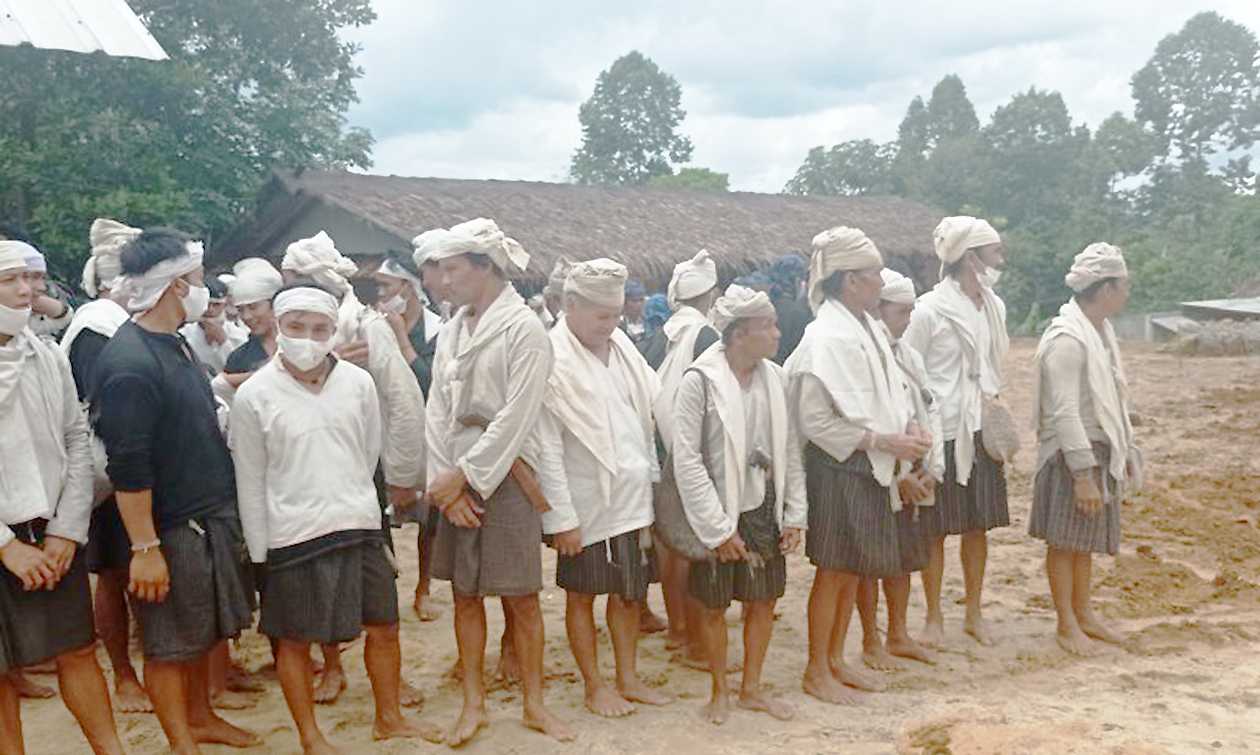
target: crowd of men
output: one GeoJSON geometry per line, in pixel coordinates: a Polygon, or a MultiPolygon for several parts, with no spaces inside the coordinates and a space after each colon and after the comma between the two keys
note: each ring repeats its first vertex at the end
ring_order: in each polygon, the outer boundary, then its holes
{"type": "MultiPolygon", "coordinates": [[[[909,659],[928,663],[946,635],[941,600],[945,537],[960,535],[966,601],[963,630],[983,646],[996,641],[982,613],[988,530],[1009,525],[1005,466],[1019,447],[1011,410],[1002,401],[1006,309],[993,287],[1007,254],[999,234],[983,219],[946,217],[932,235],[942,280],[921,297],[860,229],[836,226],[815,236],[808,262],[792,255],[723,289],[708,251],[677,264],[665,294],[649,295],[618,261],[597,259],[558,264],[541,296],[527,303],[511,282],[526,271],[530,255],[491,220],[477,219],[417,236],[413,256],[390,256],[362,270],[324,233],[289,244],[280,265],[250,257],[218,277],[206,274],[201,244],[179,231],[96,220],[81,288],[94,300],[75,311],[46,293],[44,256],[22,238],[0,239],[0,753],[24,752],[18,698],[32,686],[21,670],[53,662],[65,703],[96,753],[123,752],[95,643],[102,640],[111,664],[118,710],[155,712],[173,752],[196,753],[203,742],[249,747],[260,739],[218,716],[238,687],[227,641],[254,627],[269,639],[281,688],[305,753],[335,752],[314,712],[346,688],[339,647],[366,634],[364,660],[375,704],[373,738],[421,737],[459,747],[486,725],[486,597],[498,597],[506,618],[501,664],[521,682],[524,725],[564,742],[575,732],[543,699],[542,543],[557,551],[556,584],[566,592],[565,630],[592,714],[615,718],[674,700],[642,680],[635,665],[640,631],[667,627],[671,646],[713,678],[704,717],[719,725],[737,708],[790,720],[793,706],[760,684],[777,602],[786,592],[788,555],[801,546],[813,567],[803,691],[830,704],[848,704],[884,685],[877,673],[909,659]],[[416,615],[431,622],[430,577],[450,582],[464,707],[445,732],[402,713],[423,697],[402,678],[393,523],[420,523],[416,615]],[[728,689],[727,609],[743,603],[743,669],[738,693],[728,689]],[[604,595],[616,675],[600,674],[595,598],[604,595]],[[921,572],[928,613],[914,638],[906,620],[913,572],[921,572]],[[843,656],[854,606],[863,625],[862,665],[843,656]],[[143,685],[128,655],[133,615],[144,654],[143,685]],[[650,584],[660,582],[668,623],[646,608],[650,584]],[[888,612],[886,638],[876,628],[881,582],[888,612]]],[[[1046,569],[1063,649],[1084,656],[1122,639],[1090,610],[1091,554],[1117,552],[1120,501],[1142,481],[1121,356],[1108,318],[1124,309],[1130,288],[1121,250],[1099,242],[1078,253],[1065,281],[1075,294],[1050,324],[1037,351],[1037,459],[1030,532],[1047,543],[1046,569]]]]}

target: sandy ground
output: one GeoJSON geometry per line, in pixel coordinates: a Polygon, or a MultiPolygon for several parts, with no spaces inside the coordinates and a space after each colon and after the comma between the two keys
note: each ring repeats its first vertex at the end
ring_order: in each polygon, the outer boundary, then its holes
{"type": "MultiPolygon", "coordinates": [[[[764,677],[776,693],[797,707],[797,717],[789,724],[737,710],[721,729],[703,722],[697,713],[708,693],[708,677],[670,662],[661,634],[642,640],[639,665],[647,681],[677,696],[677,703],[612,722],[595,718],[582,707],[582,690],[563,632],[564,594],[552,586],[542,594],[548,632],[546,659],[549,704],[580,731],[577,743],[562,747],[520,726],[519,692],[501,688],[490,697],[491,726],[467,749],[472,752],[630,752],[1065,753],[1141,753],[1250,752],[1260,744],[1260,525],[1260,468],[1254,457],[1260,438],[1260,358],[1185,359],[1137,347],[1128,350],[1128,365],[1150,476],[1147,492],[1124,506],[1125,542],[1118,558],[1098,558],[1094,577],[1101,611],[1132,637],[1128,645],[1091,660],[1071,659],[1053,643],[1054,622],[1042,569],[1043,548],[1025,535],[1031,486],[1032,438],[1010,472],[1012,527],[992,533],[985,604],[1000,644],[982,649],[961,632],[962,585],[955,540],[947,544],[947,647],[935,667],[920,665],[887,675],[891,691],[866,697],[861,707],[835,708],[803,695],[799,682],[805,659],[805,603],[813,570],[800,554],[790,559],[788,593],[782,602],[764,677]]],[[[421,717],[446,726],[458,712],[459,689],[442,675],[456,660],[448,586],[434,586],[444,619],[425,625],[404,611],[404,673],[430,696],[421,717]]],[[[351,687],[338,704],[318,711],[326,732],[348,752],[407,752],[443,749],[423,742],[376,745],[370,741],[371,701],[359,642],[345,653],[351,687]]],[[[28,748],[34,753],[78,753],[87,747],[60,700],[23,703],[28,748]]],[[[277,685],[272,681],[253,709],[224,715],[262,734],[266,752],[298,752],[297,737],[277,685]]],[[[131,752],[162,752],[165,742],[152,715],[123,715],[118,725],[131,752]]],[[[1019,342],[1010,358],[1011,403],[1024,416],[1030,403],[1033,342],[1019,342]]],[[[410,606],[416,559],[414,531],[403,531],[400,561],[408,567],[398,586],[404,606],[410,606]]],[[[268,660],[264,641],[249,635],[237,654],[253,669],[268,660]]],[[[490,665],[496,657],[502,612],[492,603],[490,665]]],[[[922,621],[922,598],[917,581],[911,608],[912,629],[922,621]]],[[[611,652],[602,629],[601,662],[611,674],[611,652]]],[[[860,638],[854,617],[849,656],[856,660],[860,638]]],[[[554,556],[546,554],[546,582],[553,582],[554,556]]],[[[659,591],[651,599],[663,616],[659,591]]]]}

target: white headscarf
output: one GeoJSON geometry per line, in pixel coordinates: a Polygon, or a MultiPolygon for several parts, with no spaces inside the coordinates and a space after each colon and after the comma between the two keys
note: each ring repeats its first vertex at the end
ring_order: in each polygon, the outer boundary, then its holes
{"type": "Polygon", "coordinates": [[[200,269],[203,264],[204,249],[201,241],[187,241],[184,253],[160,262],[141,275],[119,277],[117,284],[127,298],[126,309],[132,313],[142,313],[148,311],[154,307],[168,288],[176,279],[200,269]]]}
{"type": "Polygon", "coordinates": [[[572,261],[565,257],[561,257],[555,264],[551,272],[547,283],[544,289],[544,296],[560,296],[563,294],[565,285],[569,270],[573,265],[572,261]]]}
{"type": "Polygon", "coordinates": [[[1107,243],[1098,242],[1089,245],[1075,257],[1069,272],[1065,276],[1065,284],[1075,292],[1081,292],[1098,282],[1110,278],[1128,278],[1127,266],[1119,248],[1107,243]]]}
{"type": "Polygon", "coordinates": [[[860,270],[882,266],[883,258],[876,246],[862,230],[853,227],[837,226],[819,233],[812,241],[813,250],[809,265],[808,298],[812,310],[817,312],[826,297],[820,285],[836,272],[860,270]]]}
{"type": "Polygon", "coordinates": [[[255,257],[242,259],[233,266],[234,279],[229,286],[229,292],[238,307],[262,301],[269,301],[283,285],[282,275],[267,260],[255,257]]]}
{"type": "Polygon", "coordinates": [[[289,289],[275,296],[273,307],[275,316],[278,320],[283,315],[294,311],[309,312],[327,316],[332,322],[336,323],[338,318],[339,302],[329,293],[321,289],[305,286],[289,289]]]}
{"type": "Polygon", "coordinates": [[[29,272],[47,272],[47,263],[45,257],[38,249],[33,246],[28,245],[26,261],[26,266],[29,272]]]}
{"type": "Polygon", "coordinates": [[[775,317],[777,312],[767,294],[733,283],[726,290],[722,296],[717,299],[709,314],[710,320],[714,328],[721,334],[732,324],[738,320],[748,318],[775,317]]]}
{"type": "Polygon", "coordinates": [[[953,216],[942,219],[933,233],[934,249],[943,266],[952,264],[960,259],[967,250],[1001,242],[1000,235],[987,221],[969,216],[953,216]]]}
{"type": "Polygon", "coordinates": [[[418,263],[425,261],[438,261],[466,254],[481,254],[489,257],[493,264],[508,277],[525,272],[530,256],[517,241],[505,235],[493,220],[485,218],[477,218],[456,225],[447,230],[437,229],[422,234],[412,241],[416,247],[415,258],[418,263]]]}
{"type": "Polygon", "coordinates": [[[624,305],[625,295],[625,285],[628,275],[627,267],[606,257],[574,264],[569,268],[564,287],[564,292],[577,294],[588,301],[599,306],[619,309],[624,305]]]}
{"type": "Polygon", "coordinates": [[[141,229],[127,226],[117,221],[104,218],[96,218],[92,223],[89,233],[89,241],[91,245],[91,253],[83,271],[81,286],[85,292],[94,298],[99,295],[99,289],[103,287],[111,290],[116,287],[116,279],[121,273],[120,254],[125,245],[140,235],[141,229]]]}
{"type": "Polygon", "coordinates": [[[0,240],[0,272],[15,269],[27,269],[27,261],[29,252],[34,248],[24,242],[13,240],[0,240]]]}
{"type": "Polygon", "coordinates": [[[883,287],[881,293],[881,300],[893,303],[904,304],[914,303],[916,296],[914,283],[910,278],[890,268],[884,268],[881,272],[883,287]]]}
{"type": "Polygon", "coordinates": [[[357,272],[357,266],[337,250],[334,242],[325,231],[321,231],[313,237],[293,242],[287,247],[281,266],[281,270],[289,270],[310,278],[322,286],[342,294],[350,289],[348,278],[357,272]]]}
{"type": "Polygon", "coordinates": [[[420,301],[427,304],[427,297],[421,279],[412,273],[392,258],[386,258],[378,268],[376,273],[404,281],[411,286],[420,301]]]}
{"type": "Polygon", "coordinates": [[[713,289],[717,284],[716,264],[707,250],[702,249],[692,259],[676,264],[672,277],[667,289],[667,298],[671,310],[677,310],[679,302],[695,298],[713,289]]]}

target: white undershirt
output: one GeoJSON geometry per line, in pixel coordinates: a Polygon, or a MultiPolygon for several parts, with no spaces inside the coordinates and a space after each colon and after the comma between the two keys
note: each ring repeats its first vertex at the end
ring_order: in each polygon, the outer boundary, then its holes
{"type": "MultiPolygon", "coordinates": [[[[770,429],[771,419],[768,398],[764,382],[759,370],[753,373],[752,381],[749,386],[741,390],[745,420],[746,436],[746,445],[750,461],[755,452],[767,460],[772,459],[772,445],[770,437],[770,429]]],[[[766,470],[745,462],[746,483],[740,509],[741,513],[759,509],[764,502],[766,494],[766,470]]]]}

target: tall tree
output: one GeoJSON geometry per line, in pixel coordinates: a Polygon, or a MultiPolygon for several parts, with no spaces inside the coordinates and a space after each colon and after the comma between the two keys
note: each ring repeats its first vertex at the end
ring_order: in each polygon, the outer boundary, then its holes
{"type": "Polygon", "coordinates": [[[802,195],[835,195],[846,196],[857,195],[890,194],[895,192],[892,169],[897,149],[895,143],[878,144],[868,139],[845,141],[828,149],[820,146],[811,149],[805,161],[784,189],[784,193],[802,195]]]}
{"type": "Polygon", "coordinates": [[[655,176],[649,180],[648,185],[656,187],[715,192],[729,192],[729,174],[717,172],[707,168],[695,167],[683,167],[675,174],[668,174],[655,176]]]}
{"type": "Polygon", "coordinates": [[[685,116],[681,103],[681,87],[675,78],[661,70],[654,62],[637,51],[632,51],[616,61],[598,77],[593,95],[580,107],[579,116],[584,140],[573,157],[570,172],[575,181],[585,184],[642,184],[654,177],[673,173],[672,165],[689,161],[693,148],[691,141],[679,132],[679,126],[685,116]]]}
{"type": "Polygon", "coordinates": [[[979,129],[979,121],[961,78],[954,73],[944,77],[935,85],[927,105],[927,126],[928,148],[933,149],[943,141],[949,139],[966,137],[976,133],[979,129]]]}

